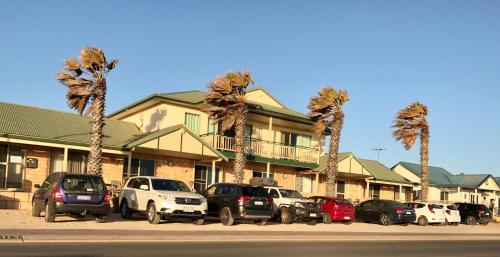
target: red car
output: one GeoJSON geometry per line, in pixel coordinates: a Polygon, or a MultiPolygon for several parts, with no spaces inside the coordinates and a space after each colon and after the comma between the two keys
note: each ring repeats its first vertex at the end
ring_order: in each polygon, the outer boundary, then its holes
{"type": "Polygon", "coordinates": [[[355,218],[355,213],[354,208],[352,204],[349,200],[338,198],[322,196],[313,196],[313,197],[308,198],[321,205],[321,211],[329,215],[330,215],[332,221],[341,221],[345,223],[345,224],[349,224],[353,222],[355,218]]]}

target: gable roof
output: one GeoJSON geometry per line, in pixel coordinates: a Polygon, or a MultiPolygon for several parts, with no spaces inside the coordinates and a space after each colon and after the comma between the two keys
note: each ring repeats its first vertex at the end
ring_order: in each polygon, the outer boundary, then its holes
{"type": "MultiPolygon", "coordinates": [[[[107,116],[111,118],[129,109],[154,99],[172,101],[190,105],[204,104],[206,92],[198,90],[192,90],[190,91],[185,91],[169,93],[153,94],[138,101],[122,108],[107,116]]],[[[250,112],[270,115],[288,120],[309,124],[313,123],[312,119],[309,118],[307,114],[295,111],[284,106],[281,108],[265,104],[252,101],[248,101],[250,112]]],[[[269,96],[273,96],[271,94],[267,93],[269,96]]],[[[263,90],[262,88],[258,88],[256,89],[263,90]]]]}
{"type": "Polygon", "coordinates": [[[288,108],[287,106],[278,99],[268,92],[265,88],[261,86],[257,86],[247,91],[247,93],[249,93],[257,91],[262,91],[264,93],[284,108],[288,108]]]}
{"type": "Polygon", "coordinates": [[[453,185],[459,186],[465,188],[479,188],[488,178],[493,176],[486,174],[468,174],[466,175],[454,175],[450,177],[451,183],[453,185]]]}
{"type": "MultiPolygon", "coordinates": [[[[432,185],[439,185],[443,186],[452,184],[451,183],[450,176],[453,176],[453,174],[443,168],[439,167],[429,166],[429,183],[432,185]]],[[[419,177],[421,176],[420,171],[420,167],[422,167],[418,164],[411,163],[407,162],[398,162],[400,163],[396,164],[393,168],[398,165],[402,166],[411,172],[415,175],[419,177]]]]}
{"type": "MultiPolygon", "coordinates": [[[[321,156],[319,162],[319,166],[312,170],[322,172],[326,170],[327,166],[328,159],[328,155],[326,154],[321,156]]],[[[339,163],[343,160],[349,157],[349,156],[353,154],[350,152],[339,152],[337,156],[337,162],[339,163]]]]}
{"type": "MultiPolygon", "coordinates": [[[[64,144],[86,146],[90,145],[90,125],[91,117],[72,113],[46,109],[35,107],[4,102],[0,102],[0,137],[5,137],[36,141],[64,144]]],[[[121,148],[122,143],[137,135],[141,134],[140,130],[135,124],[127,122],[108,119],[104,119],[106,124],[103,129],[103,148],[121,148]]]]}
{"type": "Polygon", "coordinates": [[[402,183],[409,183],[411,182],[407,180],[384,165],[377,161],[373,160],[363,159],[359,159],[358,157],[358,160],[375,179],[376,180],[391,182],[402,183]]]}

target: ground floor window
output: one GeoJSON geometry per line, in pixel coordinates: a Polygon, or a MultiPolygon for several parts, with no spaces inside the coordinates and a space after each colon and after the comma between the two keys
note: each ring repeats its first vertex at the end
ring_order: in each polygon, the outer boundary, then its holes
{"type": "Polygon", "coordinates": [[[67,167],[64,167],[64,150],[58,150],[56,151],[52,151],[51,156],[51,164],[50,173],[57,172],[66,172],[78,174],[86,174],[87,172],[88,153],[84,152],[74,151],[68,151],[67,167]]]}
{"type": "Polygon", "coordinates": [[[208,186],[212,184],[212,178],[214,182],[215,183],[219,182],[219,175],[220,171],[219,167],[216,167],[214,177],[212,174],[212,166],[204,165],[195,165],[195,170],[193,187],[195,191],[200,193],[201,192],[205,190],[208,186]]]}
{"type": "Polygon", "coordinates": [[[380,197],[380,185],[378,185],[370,184],[369,189],[369,197],[372,199],[379,199],[380,197]]]}
{"type": "Polygon", "coordinates": [[[308,193],[312,193],[312,178],[308,176],[296,176],[295,185],[295,189],[300,192],[308,193]]]}
{"type": "MultiPolygon", "coordinates": [[[[132,158],[130,176],[154,176],[155,172],[155,162],[154,160],[142,159],[132,158]]],[[[126,156],[124,160],[123,173],[123,177],[127,177],[128,171],[128,159],[126,156]]]]}
{"type": "MultiPolygon", "coordinates": [[[[267,172],[257,171],[253,171],[252,173],[252,177],[256,177],[267,178],[268,176],[267,177],[267,172]]],[[[273,173],[272,175],[270,172],[269,177],[273,177],[273,173]]]]}
{"type": "Polygon", "coordinates": [[[445,192],[444,191],[440,192],[440,200],[443,201],[448,201],[449,199],[449,192],[445,192]]]}
{"type": "Polygon", "coordinates": [[[340,198],[345,198],[345,181],[338,181],[336,182],[337,186],[337,197],[340,198]]]}
{"type": "Polygon", "coordinates": [[[421,190],[417,190],[413,191],[413,200],[420,200],[421,198],[421,190]]]}
{"type": "Polygon", "coordinates": [[[24,156],[25,151],[24,148],[18,146],[4,145],[0,145],[0,188],[12,188],[21,189],[23,184],[24,156]]]}

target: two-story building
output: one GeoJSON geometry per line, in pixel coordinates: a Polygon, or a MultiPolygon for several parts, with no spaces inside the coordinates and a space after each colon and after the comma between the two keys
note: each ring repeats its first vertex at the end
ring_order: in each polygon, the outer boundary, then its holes
{"type": "MultiPolygon", "coordinates": [[[[234,155],[234,130],[223,132],[209,120],[207,113],[209,106],[204,103],[205,92],[199,91],[182,92],[151,95],[113,113],[105,120],[103,154],[103,176],[107,184],[120,185],[124,178],[135,175],[162,176],[181,180],[188,184],[192,183],[195,189],[201,191],[214,182],[234,181],[233,161],[234,155]]],[[[52,172],[63,171],[85,173],[90,141],[89,117],[76,114],[7,103],[0,103],[0,208],[27,208],[30,204],[34,184],[39,184],[52,172]]],[[[249,112],[246,131],[247,139],[247,160],[244,179],[245,183],[252,177],[274,177],[279,185],[308,193],[318,190],[315,176],[306,172],[319,166],[319,158],[324,152],[324,135],[318,136],[313,133],[312,121],[304,114],[290,109],[262,88],[256,88],[248,91],[249,112]]]]}

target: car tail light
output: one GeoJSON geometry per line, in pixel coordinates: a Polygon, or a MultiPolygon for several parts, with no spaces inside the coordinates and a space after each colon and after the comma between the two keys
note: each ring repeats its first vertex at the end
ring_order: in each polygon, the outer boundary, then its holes
{"type": "Polygon", "coordinates": [[[59,187],[56,187],[53,192],[52,195],[52,200],[57,202],[61,202],[64,201],[61,191],[59,187]]]}
{"type": "Polygon", "coordinates": [[[273,203],[273,197],[272,196],[268,196],[267,199],[268,203],[271,204],[273,203]]]}
{"type": "Polygon", "coordinates": [[[435,213],[434,208],[433,206],[429,205],[428,204],[429,211],[433,213],[435,213]]]}
{"type": "Polygon", "coordinates": [[[239,205],[242,206],[243,206],[245,201],[251,200],[252,197],[248,196],[240,196],[238,199],[239,205]]]}
{"type": "Polygon", "coordinates": [[[400,207],[394,209],[394,211],[398,214],[404,214],[404,209],[402,208],[398,208],[400,207]]]}
{"type": "Polygon", "coordinates": [[[446,210],[446,213],[449,215],[451,215],[451,211],[450,210],[446,210]]]}
{"type": "Polygon", "coordinates": [[[485,211],[484,213],[484,210],[479,209],[478,212],[479,217],[480,216],[484,215],[485,211]]]}
{"type": "Polygon", "coordinates": [[[104,199],[104,203],[109,203],[110,201],[110,197],[108,193],[106,193],[104,199]]]}

